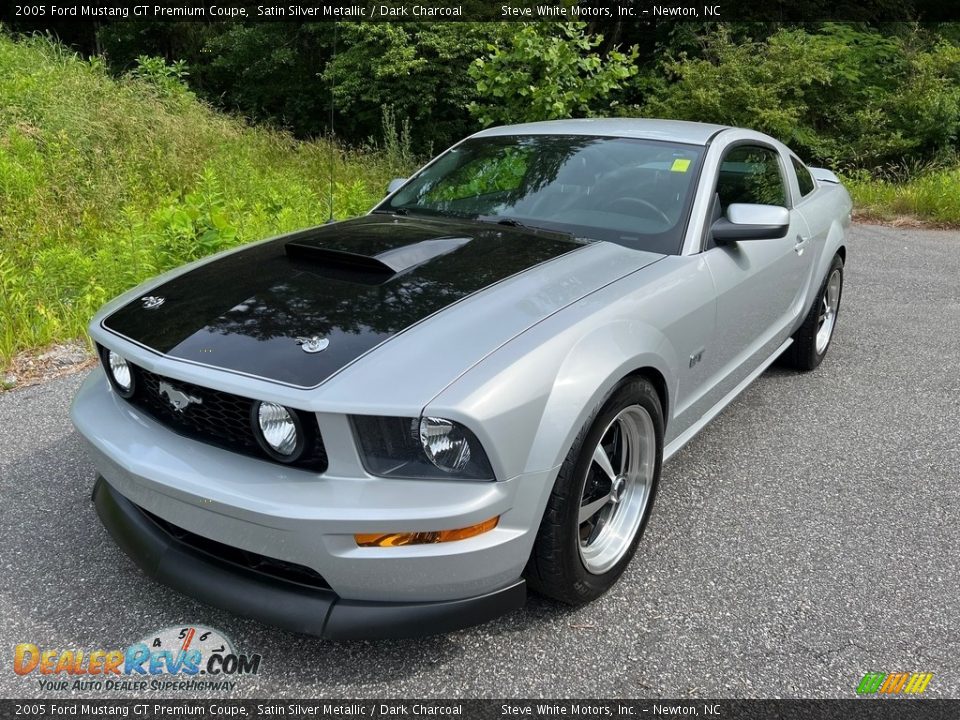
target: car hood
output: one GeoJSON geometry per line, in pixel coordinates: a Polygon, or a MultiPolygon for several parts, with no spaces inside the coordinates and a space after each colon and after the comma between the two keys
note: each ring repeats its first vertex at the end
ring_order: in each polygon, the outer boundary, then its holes
{"type": "MultiPolygon", "coordinates": [[[[500,319],[504,331],[468,350],[478,360],[498,346],[480,347],[505,340],[573,300],[660,256],[618,249],[633,256],[633,268],[601,257],[596,244],[585,244],[559,234],[477,222],[377,214],[302,231],[222,256],[155,285],[100,320],[105,330],[164,356],[300,388],[314,388],[370,352],[414,327],[428,329],[440,317],[457,313],[459,327],[487,321],[466,308],[465,301],[497,297],[499,289],[517,291],[517,280],[525,284],[520,294],[543,292],[535,308],[500,319]],[[562,268],[550,267],[567,259],[562,268]],[[608,266],[598,272],[595,263],[608,266]]],[[[510,315],[510,299],[498,312],[510,315]]],[[[442,344],[442,335],[426,340],[442,344]]]]}

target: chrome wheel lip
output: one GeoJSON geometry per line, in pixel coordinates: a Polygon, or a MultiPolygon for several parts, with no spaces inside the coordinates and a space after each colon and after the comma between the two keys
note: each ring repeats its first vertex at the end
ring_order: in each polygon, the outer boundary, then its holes
{"type": "Polygon", "coordinates": [[[839,306],[842,283],[842,276],[840,268],[836,268],[830,274],[819,302],[819,309],[818,326],[815,341],[816,352],[819,356],[824,353],[831,339],[836,323],[836,319],[839,306]]]}
{"type": "Polygon", "coordinates": [[[629,550],[644,518],[650,498],[657,453],[655,427],[650,413],[640,405],[631,405],[621,410],[606,427],[594,449],[580,495],[577,541],[579,555],[585,569],[592,574],[603,574],[617,564],[629,550]],[[599,482],[610,482],[605,495],[596,498],[590,473],[598,473],[599,482]],[[609,453],[604,444],[614,445],[609,453]],[[616,439],[610,439],[619,432],[619,446],[616,439]]]}

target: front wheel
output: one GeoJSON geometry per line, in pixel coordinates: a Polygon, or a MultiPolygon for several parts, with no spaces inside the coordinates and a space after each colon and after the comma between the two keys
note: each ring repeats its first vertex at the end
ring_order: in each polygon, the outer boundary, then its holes
{"type": "Polygon", "coordinates": [[[794,341],[785,354],[786,361],[795,368],[802,371],[814,370],[822,361],[826,354],[832,339],[836,325],[842,292],[844,263],[838,254],[833,260],[816,298],[802,325],[793,336],[794,341]]]}
{"type": "Polygon", "coordinates": [[[624,381],[613,391],[596,416],[581,431],[561,468],[546,509],[526,572],[528,584],[542,594],[573,605],[589,602],[605,592],[622,574],[633,555],[649,518],[661,469],[663,442],[663,415],[659,397],[650,382],[642,378],[631,378],[624,381]]]}

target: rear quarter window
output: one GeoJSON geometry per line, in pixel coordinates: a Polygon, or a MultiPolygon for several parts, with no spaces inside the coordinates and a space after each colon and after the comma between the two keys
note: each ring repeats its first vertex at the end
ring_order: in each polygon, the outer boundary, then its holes
{"type": "Polygon", "coordinates": [[[791,160],[797,177],[800,194],[804,197],[810,194],[816,188],[815,183],[810,172],[804,164],[796,158],[791,156],[791,160]]]}

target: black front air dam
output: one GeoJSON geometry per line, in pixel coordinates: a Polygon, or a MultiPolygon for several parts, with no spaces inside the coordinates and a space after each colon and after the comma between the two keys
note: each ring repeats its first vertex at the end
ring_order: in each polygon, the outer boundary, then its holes
{"type": "Polygon", "coordinates": [[[398,603],[343,600],[334,592],[267,577],[220,560],[180,543],[149,520],[139,508],[121,495],[102,478],[98,476],[93,492],[93,498],[99,518],[116,542],[148,576],[185,594],[222,609],[295,632],[337,640],[403,638],[448,632],[486,622],[524,605],[527,596],[523,579],[503,589],[477,597],[439,602],[398,603]]]}

